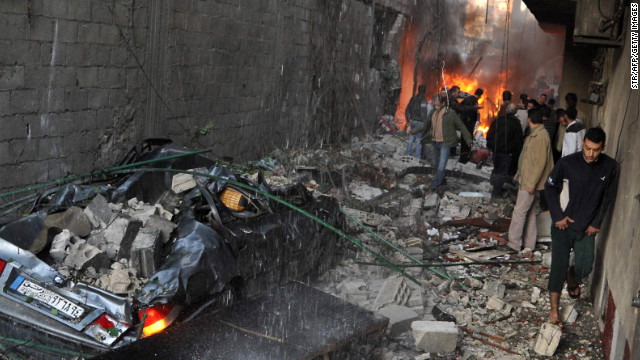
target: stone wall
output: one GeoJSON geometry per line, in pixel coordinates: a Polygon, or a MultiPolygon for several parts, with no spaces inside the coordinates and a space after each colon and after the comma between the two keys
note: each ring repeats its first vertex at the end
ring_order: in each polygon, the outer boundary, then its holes
{"type": "Polygon", "coordinates": [[[215,156],[244,160],[260,158],[276,148],[342,141],[373,128],[380,109],[378,71],[370,67],[375,7],[387,9],[393,14],[410,12],[415,4],[410,0],[173,0],[152,2],[136,0],[8,0],[0,2],[0,118],[4,130],[0,132],[0,189],[8,189],[90,171],[115,164],[132,146],[149,137],[172,138],[176,143],[193,148],[212,148],[215,156]]]}

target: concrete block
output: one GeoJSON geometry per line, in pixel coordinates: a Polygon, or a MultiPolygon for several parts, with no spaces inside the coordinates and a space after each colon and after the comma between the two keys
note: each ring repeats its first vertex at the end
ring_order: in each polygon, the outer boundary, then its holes
{"type": "Polygon", "coordinates": [[[534,348],[534,351],[538,354],[545,356],[552,356],[555,352],[559,344],[561,337],[562,333],[562,329],[557,325],[549,323],[543,323],[538,334],[534,348]]]}
{"type": "Polygon", "coordinates": [[[11,90],[21,88],[24,86],[25,80],[25,75],[24,66],[0,66],[0,90],[11,90]]]}
{"type": "Polygon", "coordinates": [[[37,90],[15,90],[11,92],[10,108],[12,113],[36,113],[39,109],[39,99],[37,90]]]}
{"type": "Polygon", "coordinates": [[[171,238],[171,234],[178,225],[170,221],[159,215],[154,214],[150,216],[144,224],[145,227],[157,228],[160,232],[161,240],[163,244],[167,243],[171,238]]]}
{"type": "Polygon", "coordinates": [[[187,174],[177,174],[173,176],[172,181],[171,190],[178,194],[196,187],[196,183],[193,175],[187,174]]]}
{"type": "Polygon", "coordinates": [[[485,282],[481,292],[484,295],[488,297],[492,297],[503,298],[505,293],[506,288],[504,284],[500,281],[491,281],[489,282],[485,282]]]}
{"type": "Polygon", "coordinates": [[[49,252],[51,257],[59,264],[61,264],[67,255],[67,250],[72,246],[71,242],[73,235],[69,230],[66,229],[61,232],[55,236],[52,242],[51,247],[49,252]]]}
{"type": "Polygon", "coordinates": [[[541,293],[541,289],[537,287],[534,286],[531,295],[531,303],[535,304],[539,300],[541,293]]]}
{"type": "Polygon", "coordinates": [[[542,266],[547,267],[545,268],[550,268],[551,266],[552,253],[551,252],[547,252],[543,254],[542,259],[542,266]]]}
{"type": "Polygon", "coordinates": [[[394,338],[407,331],[411,328],[411,323],[418,320],[418,314],[404,306],[392,305],[380,309],[377,313],[389,319],[389,323],[387,328],[387,332],[390,337],[394,338]]]}
{"type": "Polygon", "coordinates": [[[471,288],[475,289],[479,289],[483,288],[484,284],[483,282],[477,279],[471,278],[472,277],[467,277],[463,282],[463,284],[471,288]]]}
{"type": "Polygon", "coordinates": [[[570,324],[574,323],[577,319],[578,315],[579,315],[573,304],[567,306],[563,306],[560,313],[560,317],[561,321],[565,323],[570,324]]]}
{"type": "Polygon", "coordinates": [[[138,220],[144,223],[146,223],[152,215],[156,215],[158,213],[158,209],[153,205],[147,204],[141,201],[139,203],[135,198],[130,200],[127,204],[128,204],[129,208],[127,212],[133,219],[138,220]]]}
{"type": "Polygon", "coordinates": [[[537,237],[551,237],[551,227],[553,223],[551,216],[549,211],[544,211],[537,215],[536,219],[537,233],[537,237]]]}
{"type": "Polygon", "coordinates": [[[140,229],[142,228],[143,224],[140,220],[132,220],[128,222],[124,235],[118,239],[118,237],[110,238],[105,236],[107,243],[111,243],[113,246],[118,245],[118,252],[116,258],[118,261],[124,258],[130,258],[131,251],[132,245],[137,236],[140,229]]]}
{"type": "Polygon", "coordinates": [[[106,253],[94,246],[89,244],[84,240],[80,240],[73,244],[69,250],[69,254],[65,258],[63,264],[71,268],[75,268],[77,270],[83,270],[90,266],[96,269],[108,269],[110,265],[110,260],[106,253]]]}
{"type": "Polygon", "coordinates": [[[140,230],[137,235],[131,246],[130,257],[130,262],[132,267],[135,268],[140,276],[148,278],[156,272],[160,259],[161,241],[160,230],[155,228],[145,227],[140,230]]]}
{"type": "Polygon", "coordinates": [[[456,349],[458,334],[458,329],[454,322],[424,321],[415,321],[411,324],[411,328],[415,342],[416,347],[425,352],[452,352],[456,349]]]}
{"type": "Polygon", "coordinates": [[[72,207],[63,212],[47,215],[44,220],[43,227],[37,236],[37,239],[32,244],[28,250],[36,254],[42,250],[45,247],[52,232],[56,232],[65,229],[67,229],[74,235],[85,237],[89,235],[91,230],[91,223],[80,207],[72,207]]]}
{"type": "Polygon", "coordinates": [[[111,210],[107,201],[101,194],[97,194],[85,209],[84,212],[88,217],[92,224],[96,228],[106,228],[111,222],[115,216],[111,210]]]}
{"type": "Polygon", "coordinates": [[[407,285],[404,279],[405,278],[393,276],[386,279],[381,288],[372,306],[372,310],[376,311],[382,307],[391,304],[402,305],[406,305],[410,296],[411,290],[407,285]]]}
{"type": "Polygon", "coordinates": [[[422,294],[420,290],[416,290],[412,291],[406,305],[409,307],[423,307],[424,305],[422,294]]]}
{"type": "Polygon", "coordinates": [[[486,304],[486,308],[496,310],[506,315],[510,315],[512,308],[513,310],[513,306],[503,301],[499,298],[495,296],[494,296],[490,298],[489,299],[486,304]]]}
{"type": "Polygon", "coordinates": [[[426,210],[433,209],[437,211],[437,207],[438,208],[440,203],[440,199],[437,193],[429,193],[424,197],[423,208],[426,210]]]}
{"type": "Polygon", "coordinates": [[[109,271],[109,274],[101,276],[99,280],[99,285],[100,287],[116,294],[126,294],[131,283],[128,269],[124,268],[120,269],[113,269],[109,271]]]}

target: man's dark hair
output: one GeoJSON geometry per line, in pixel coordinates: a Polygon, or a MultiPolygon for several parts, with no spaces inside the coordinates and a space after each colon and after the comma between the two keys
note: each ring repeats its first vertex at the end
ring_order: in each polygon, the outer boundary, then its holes
{"type": "Polygon", "coordinates": [[[533,104],[534,109],[535,108],[538,108],[540,105],[535,99],[531,99],[527,102],[533,104]]]}
{"type": "Polygon", "coordinates": [[[565,100],[567,104],[567,107],[576,107],[577,105],[577,95],[574,93],[567,93],[565,97],[565,100]]]}
{"type": "Polygon", "coordinates": [[[504,91],[502,95],[503,101],[510,101],[512,98],[512,93],[510,91],[506,90],[507,91],[504,91]]]}
{"type": "Polygon", "coordinates": [[[418,93],[423,94],[426,92],[426,85],[422,84],[418,86],[418,93]]]}
{"type": "Polygon", "coordinates": [[[543,123],[542,113],[539,109],[535,108],[534,109],[528,110],[528,116],[532,123],[536,124],[540,124],[543,123]]]}
{"type": "Polygon", "coordinates": [[[570,107],[566,109],[566,114],[569,119],[574,120],[577,118],[577,111],[575,107],[570,107]]]}
{"type": "Polygon", "coordinates": [[[478,97],[479,98],[483,95],[484,91],[482,88],[477,88],[474,94],[474,95],[478,97]]]}
{"type": "Polygon", "coordinates": [[[602,143],[602,145],[604,145],[606,140],[606,133],[599,127],[592,127],[587,130],[585,134],[585,139],[587,139],[595,143],[602,143]]]}
{"type": "Polygon", "coordinates": [[[522,95],[521,93],[519,97],[523,103],[524,103],[525,105],[528,100],[528,95],[524,93],[522,95]]]}
{"type": "Polygon", "coordinates": [[[549,104],[551,108],[552,107],[554,106],[556,102],[555,99],[550,99],[548,102],[548,106],[549,104]]]}
{"type": "Polygon", "coordinates": [[[565,115],[566,113],[564,109],[560,108],[556,110],[556,114],[557,118],[559,118],[565,115]]]}
{"type": "Polygon", "coordinates": [[[450,88],[450,92],[453,92],[457,90],[458,92],[460,89],[460,87],[456,85],[455,85],[450,88]]]}

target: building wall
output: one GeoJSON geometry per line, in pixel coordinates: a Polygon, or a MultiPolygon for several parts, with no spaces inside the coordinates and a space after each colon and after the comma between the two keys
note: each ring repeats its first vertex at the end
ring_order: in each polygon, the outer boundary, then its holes
{"type": "Polygon", "coordinates": [[[0,133],[0,189],[7,189],[87,172],[115,164],[132,146],[149,137],[172,138],[176,143],[193,148],[211,148],[215,156],[244,160],[262,157],[275,148],[322,144],[344,140],[372,129],[381,107],[379,71],[370,67],[375,7],[387,8],[393,14],[410,12],[416,4],[411,0],[172,0],[151,2],[135,0],[7,0],[0,2],[0,119],[3,129],[0,133]]]}
{"type": "MultiPolygon", "coordinates": [[[[609,80],[609,85],[604,106],[598,109],[598,121],[607,134],[607,147],[605,152],[617,160],[620,168],[618,190],[614,207],[610,212],[610,217],[604,226],[598,240],[596,264],[592,290],[595,295],[595,309],[602,317],[606,310],[606,294],[610,289],[619,320],[619,334],[627,341],[631,351],[640,354],[640,343],[634,343],[634,338],[638,340],[636,329],[639,320],[637,307],[631,307],[632,298],[640,291],[640,245],[638,239],[640,235],[640,227],[638,223],[640,216],[640,200],[636,198],[640,191],[640,183],[638,176],[640,172],[640,144],[637,140],[640,129],[639,115],[640,95],[639,90],[630,90],[630,41],[627,33],[624,49],[608,49],[607,62],[602,80],[609,80]]],[[[617,354],[614,358],[621,358],[624,353],[624,340],[621,347],[613,348],[612,353],[617,354]]],[[[620,343],[617,339],[612,339],[613,344],[620,343]]]]}

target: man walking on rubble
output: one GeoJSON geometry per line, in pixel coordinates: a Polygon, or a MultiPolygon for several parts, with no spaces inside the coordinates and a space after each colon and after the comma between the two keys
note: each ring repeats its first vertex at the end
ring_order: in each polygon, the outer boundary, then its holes
{"type": "Polygon", "coordinates": [[[560,320],[558,311],[560,294],[566,280],[570,298],[580,298],[580,283],[592,270],[595,236],[599,231],[605,214],[615,195],[615,179],[617,171],[617,162],[601,152],[605,149],[606,134],[601,128],[595,127],[588,130],[583,141],[582,151],[561,158],[546,181],[545,188],[553,224],[551,229],[552,241],[552,258],[548,286],[550,293],[550,321],[557,324],[560,320]],[[568,203],[561,204],[560,196],[565,180],[570,183],[568,203]],[[575,266],[569,266],[570,252],[573,247],[575,266]]]}
{"type": "Polygon", "coordinates": [[[519,121],[515,114],[517,110],[517,105],[511,102],[507,107],[506,116],[502,117],[497,117],[491,124],[486,136],[487,146],[493,151],[494,167],[491,177],[491,183],[493,186],[492,193],[492,197],[501,197],[503,185],[509,178],[509,173],[512,157],[520,155],[523,144],[523,138],[522,129],[519,121]]]}
{"type": "Polygon", "coordinates": [[[536,199],[539,195],[539,191],[544,189],[545,180],[553,168],[553,160],[551,152],[551,145],[548,133],[544,129],[543,125],[542,114],[539,109],[531,109],[529,113],[528,121],[531,133],[525,140],[518,164],[518,169],[515,179],[520,185],[508,233],[508,247],[521,252],[524,239],[525,257],[530,257],[536,243],[537,234],[536,217],[536,199]]]}
{"type": "MultiPolygon", "coordinates": [[[[407,134],[409,134],[410,130],[422,124],[426,119],[430,111],[431,106],[426,99],[426,85],[418,85],[418,93],[411,98],[405,111],[405,117],[408,123],[407,130],[407,134]]],[[[406,150],[407,157],[412,155],[420,160],[421,157],[421,149],[422,147],[420,139],[422,138],[422,133],[417,133],[413,135],[410,135],[406,150]],[[415,150],[411,149],[415,143],[415,150]]]]}
{"type": "Polygon", "coordinates": [[[434,191],[443,183],[445,176],[445,171],[451,148],[457,146],[458,140],[456,129],[461,131],[464,140],[471,146],[472,142],[471,135],[454,110],[446,106],[446,94],[435,95],[432,101],[434,109],[428,117],[428,120],[424,122],[419,126],[411,129],[411,134],[423,132],[423,142],[427,143],[431,142],[433,147],[434,163],[433,165],[436,169],[436,173],[432,181],[430,188],[434,191]]]}

